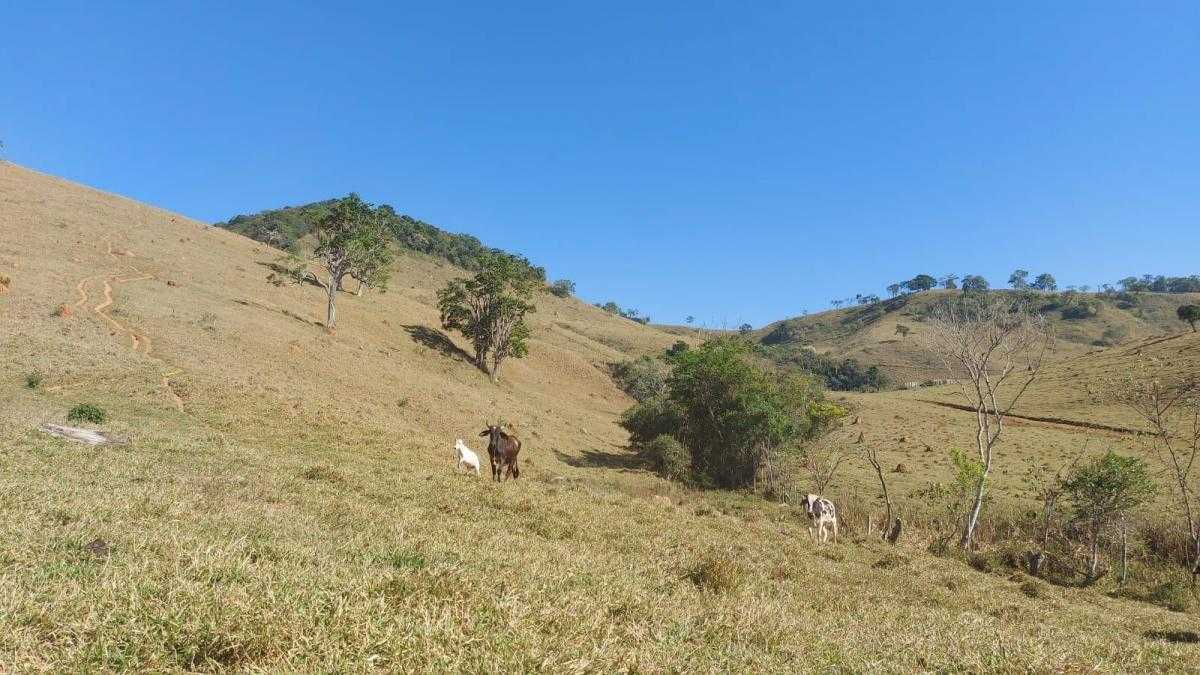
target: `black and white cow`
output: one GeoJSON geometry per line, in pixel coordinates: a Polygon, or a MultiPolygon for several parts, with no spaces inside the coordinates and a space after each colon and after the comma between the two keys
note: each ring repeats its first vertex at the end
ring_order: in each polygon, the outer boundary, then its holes
{"type": "Polygon", "coordinates": [[[831,526],[834,542],[836,543],[838,531],[837,515],[835,506],[829,499],[813,494],[808,494],[803,502],[810,522],[809,531],[815,542],[819,544],[828,541],[829,533],[827,528],[831,526]]]}

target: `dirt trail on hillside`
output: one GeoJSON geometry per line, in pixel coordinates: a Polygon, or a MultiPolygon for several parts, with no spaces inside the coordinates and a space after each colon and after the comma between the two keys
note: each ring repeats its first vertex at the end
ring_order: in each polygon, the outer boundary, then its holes
{"type": "MultiPolygon", "coordinates": [[[[149,336],[130,327],[115,319],[107,310],[115,303],[113,295],[114,285],[124,284],[154,279],[155,275],[147,273],[132,265],[124,263],[129,272],[85,277],[77,283],[76,288],[79,298],[74,306],[82,307],[89,302],[88,285],[91,281],[102,278],[104,282],[103,291],[103,301],[92,307],[92,311],[113,329],[114,334],[127,334],[131,342],[131,349],[135,352],[139,352],[166,368],[166,362],[152,354],[153,342],[149,336]]],[[[184,372],[179,369],[170,369],[163,372],[161,382],[163,389],[177,410],[184,412],[184,402],[170,383],[170,378],[184,372]]],[[[114,250],[112,240],[108,239],[106,243],[106,253],[115,260],[120,261],[120,255],[129,255],[129,251],[119,254],[114,250]]]]}
{"type": "MultiPolygon", "coordinates": [[[[1099,430],[1131,435],[1141,435],[1149,433],[1143,430],[1104,424],[1080,421],[1054,417],[1025,415],[1013,413],[1006,413],[1004,417],[1028,421],[1093,430],[1099,430]]],[[[915,399],[921,402],[957,410],[975,413],[975,409],[967,405],[927,399],[915,399]]],[[[995,414],[989,408],[988,414],[995,414]]]]}

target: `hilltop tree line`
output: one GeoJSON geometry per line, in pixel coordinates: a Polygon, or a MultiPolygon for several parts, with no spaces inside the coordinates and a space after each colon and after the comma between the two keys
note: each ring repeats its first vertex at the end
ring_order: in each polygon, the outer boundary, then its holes
{"type": "MultiPolygon", "coordinates": [[[[489,255],[507,255],[529,268],[531,273],[545,280],[545,270],[532,264],[522,256],[487,247],[471,235],[448,233],[430,224],[396,212],[392,206],[384,204],[372,208],[371,216],[399,247],[420,252],[443,259],[465,269],[472,270],[478,269],[479,261],[489,255]]],[[[344,203],[346,199],[332,199],[305,205],[264,211],[255,214],[239,215],[215,225],[249,237],[279,249],[299,254],[302,240],[320,229],[319,224],[344,203]]],[[[569,294],[574,291],[571,284],[571,290],[559,289],[569,294]]]]}
{"type": "MultiPolygon", "coordinates": [[[[972,274],[959,275],[949,274],[939,277],[921,273],[910,279],[890,284],[885,288],[891,298],[940,288],[946,290],[961,290],[965,293],[991,291],[991,284],[984,276],[972,274]]],[[[1147,274],[1140,277],[1127,277],[1117,281],[1115,286],[1111,284],[1102,284],[1095,290],[1100,293],[1114,294],[1120,291],[1131,293],[1200,293],[1200,275],[1177,277],[1147,274]]],[[[1057,280],[1051,273],[1045,272],[1035,275],[1025,269],[1017,269],[1009,276],[1008,285],[1014,290],[1025,290],[1047,292],[1056,292],[1059,288],[1057,280]]],[[[835,308],[860,304],[872,304],[880,302],[879,295],[858,293],[852,298],[835,298],[829,302],[835,308]]],[[[1068,286],[1067,290],[1086,293],[1094,290],[1090,285],[1068,286]]]]}
{"type": "Polygon", "coordinates": [[[638,310],[631,308],[622,308],[618,303],[611,301],[603,303],[594,303],[594,306],[607,312],[630,320],[642,324],[649,324],[651,320],[649,316],[643,315],[638,310]]]}

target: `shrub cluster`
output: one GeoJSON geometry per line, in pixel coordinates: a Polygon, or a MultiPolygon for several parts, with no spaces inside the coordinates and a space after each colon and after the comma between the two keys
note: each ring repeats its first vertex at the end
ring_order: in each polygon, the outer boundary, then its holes
{"type": "Polygon", "coordinates": [[[576,289],[575,283],[567,279],[561,279],[556,281],[548,287],[549,292],[556,297],[565,298],[574,294],[576,289]]]}
{"type": "Polygon", "coordinates": [[[87,403],[75,405],[68,413],[67,418],[68,422],[84,422],[96,424],[100,424],[106,421],[107,417],[107,413],[102,409],[95,405],[87,403]]]}
{"type": "Polygon", "coordinates": [[[642,402],[655,398],[660,398],[666,394],[666,383],[667,369],[662,360],[647,356],[643,356],[637,359],[611,364],[610,369],[611,375],[618,387],[638,401],[642,402]]]}
{"type": "Polygon", "coordinates": [[[778,455],[801,440],[821,432],[829,418],[845,413],[837,406],[824,401],[822,390],[811,378],[795,372],[781,373],[763,368],[755,362],[749,341],[725,336],[705,343],[698,348],[681,351],[669,358],[670,371],[662,395],[650,397],[623,413],[621,424],[630,432],[634,443],[645,448],[656,442],[656,453],[670,452],[671,456],[682,458],[682,453],[659,438],[667,434],[687,450],[691,477],[704,483],[727,488],[754,486],[769,490],[771,486],[758,484],[765,468],[774,464],[778,455]]]}

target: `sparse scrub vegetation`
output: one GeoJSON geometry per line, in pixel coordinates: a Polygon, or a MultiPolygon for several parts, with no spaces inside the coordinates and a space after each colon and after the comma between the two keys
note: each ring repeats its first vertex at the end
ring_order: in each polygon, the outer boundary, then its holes
{"type": "Polygon", "coordinates": [[[29,389],[37,389],[41,384],[43,380],[43,376],[39,373],[35,372],[30,372],[25,377],[25,386],[29,389]]]}
{"type": "Polygon", "coordinates": [[[641,324],[649,324],[650,320],[650,316],[643,316],[638,310],[631,308],[622,308],[618,303],[611,301],[603,303],[595,303],[596,307],[604,311],[641,324]]]}

